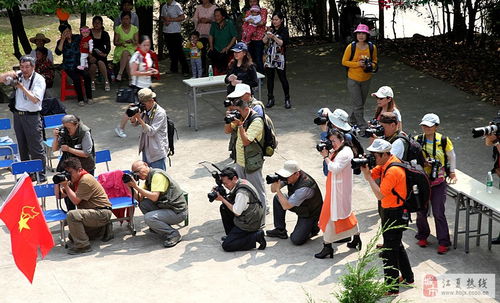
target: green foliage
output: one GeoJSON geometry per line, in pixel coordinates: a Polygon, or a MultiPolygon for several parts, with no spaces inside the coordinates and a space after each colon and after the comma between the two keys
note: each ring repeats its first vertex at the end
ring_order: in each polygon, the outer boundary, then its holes
{"type": "Polygon", "coordinates": [[[0,0],[0,9],[10,9],[15,6],[20,4],[20,1],[18,0],[0,0]]]}

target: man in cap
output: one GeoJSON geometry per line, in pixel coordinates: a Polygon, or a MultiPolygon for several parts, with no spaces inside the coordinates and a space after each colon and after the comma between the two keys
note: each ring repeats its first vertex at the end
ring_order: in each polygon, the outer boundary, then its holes
{"type": "Polygon", "coordinates": [[[271,192],[276,193],[273,200],[273,212],[275,229],[266,231],[267,237],[277,237],[283,239],[288,239],[285,220],[286,210],[289,210],[297,214],[298,219],[294,229],[290,236],[292,243],[296,245],[302,245],[311,237],[315,235],[319,232],[318,221],[322,206],[323,201],[321,192],[315,180],[305,172],[301,170],[297,162],[293,160],[289,160],[284,163],[284,167],[275,173],[279,176],[279,180],[271,184],[271,192]],[[281,190],[286,185],[288,193],[284,195],[281,190]]]}
{"type": "MultiPolygon", "coordinates": [[[[375,139],[367,149],[374,156],[377,166],[371,170],[367,165],[360,167],[363,173],[377,199],[381,201],[382,212],[382,227],[393,223],[393,226],[404,225],[408,224],[403,218],[403,211],[402,207],[403,203],[395,193],[402,197],[407,197],[405,169],[395,166],[388,167],[392,162],[401,162],[395,155],[391,154],[392,145],[384,139],[375,139]]],[[[402,236],[405,228],[389,229],[383,233],[383,247],[386,248],[381,254],[384,264],[384,272],[386,283],[393,281],[402,281],[409,284],[414,283],[414,277],[409,260],[402,242],[402,236]],[[398,278],[401,271],[402,279],[398,278]]],[[[395,294],[399,293],[399,286],[390,290],[388,294],[395,294]]]]}
{"type": "Polygon", "coordinates": [[[405,156],[409,147],[409,142],[407,138],[407,135],[400,131],[398,127],[398,121],[397,117],[394,112],[383,112],[380,116],[379,122],[384,128],[384,139],[390,143],[392,147],[391,154],[396,155],[399,159],[406,160],[405,156]]]}
{"type": "MultiPolygon", "coordinates": [[[[422,151],[426,160],[424,168],[431,181],[431,192],[430,201],[436,228],[436,235],[439,243],[438,250],[438,254],[445,254],[451,244],[448,225],[445,213],[445,207],[447,187],[446,177],[449,177],[451,183],[455,183],[457,179],[455,174],[456,162],[456,158],[452,142],[449,138],[437,132],[440,121],[439,116],[433,113],[429,113],[424,115],[420,124],[422,128],[423,133],[419,135],[415,136],[415,140],[422,146],[422,151]]],[[[421,247],[426,247],[429,243],[426,238],[430,235],[429,225],[427,219],[427,210],[417,213],[417,227],[418,231],[415,237],[419,240],[417,244],[421,247]]]]}
{"type": "Polygon", "coordinates": [[[166,164],[165,160],[169,152],[168,147],[169,145],[167,131],[168,126],[167,121],[167,115],[165,111],[155,100],[156,95],[150,88],[144,88],[138,91],[138,98],[143,110],[137,113],[132,117],[130,119],[133,125],[136,126],[141,125],[142,129],[139,142],[139,153],[142,153],[142,160],[147,163],[150,167],[166,170],[166,164]]]}

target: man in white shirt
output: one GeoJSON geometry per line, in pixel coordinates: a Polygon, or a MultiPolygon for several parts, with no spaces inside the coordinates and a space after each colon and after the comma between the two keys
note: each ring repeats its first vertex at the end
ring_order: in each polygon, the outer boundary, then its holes
{"type": "Polygon", "coordinates": [[[167,3],[162,7],[161,16],[164,23],[163,28],[164,37],[169,54],[171,63],[170,68],[171,73],[178,73],[178,62],[180,62],[184,76],[189,76],[188,64],[184,54],[182,45],[183,41],[181,33],[181,22],[185,20],[185,15],[183,12],[181,5],[174,0],[167,0],[167,3]]]}
{"type": "Polygon", "coordinates": [[[265,239],[263,230],[261,228],[261,223],[263,219],[265,210],[258,198],[257,192],[251,183],[244,179],[239,179],[236,171],[232,168],[226,168],[221,171],[220,176],[222,183],[229,191],[228,195],[222,196],[218,191],[215,200],[221,201],[220,212],[225,232],[227,236],[223,237],[222,248],[227,252],[249,250],[255,248],[257,243],[259,243],[259,250],[265,249],[267,243],[265,239]]]}
{"type": "MultiPolygon", "coordinates": [[[[8,105],[13,113],[13,118],[14,128],[17,140],[20,157],[22,161],[38,159],[42,160],[45,169],[45,152],[43,145],[42,124],[40,113],[45,92],[46,86],[45,78],[34,71],[35,65],[35,58],[28,56],[23,56],[20,60],[20,72],[11,71],[0,75],[0,81],[15,88],[15,102],[8,105]]],[[[46,182],[45,170],[40,175],[39,181],[46,182]]]]}

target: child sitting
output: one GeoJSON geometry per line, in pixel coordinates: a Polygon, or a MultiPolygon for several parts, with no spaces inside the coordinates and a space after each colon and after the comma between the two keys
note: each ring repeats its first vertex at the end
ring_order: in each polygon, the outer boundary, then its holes
{"type": "Polygon", "coordinates": [[[88,67],[88,58],[93,49],[93,42],[92,38],[90,34],[90,28],[86,26],[83,26],[80,30],[82,37],[80,41],[80,64],[77,68],[81,70],[83,70],[88,67]]]}
{"type": "Polygon", "coordinates": [[[244,18],[244,23],[242,27],[243,31],[242,36],[242,42],[248,44],[257,31],[257,27],[259,23],[260,23],[262,19],[260,14],[261,12],[261,8],[257,5],[253,5],[250,10],[250,14],[251,13],[248,17],[244,18]]]}
{"type": "Polygon", "coordinates": [[[193,32],[192,32],[190,37],[190,41],[185,44],[185,48],[191,49],[190,50],[190,57],[192,72],[192,78],[198,78],[202,76],[202,72],[203,72],[202,68],[201,51],[203,47],[203,43],[199,41],[199,36],[200,36],[199,32],[195,31],[193,32]]]}

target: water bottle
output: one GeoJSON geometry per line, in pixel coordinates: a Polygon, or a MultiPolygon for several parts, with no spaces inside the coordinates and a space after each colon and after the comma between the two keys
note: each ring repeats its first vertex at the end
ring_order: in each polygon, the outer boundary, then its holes
{"type": "Polygon", "coordinates": [[[407,209],[404,209],[402,217],[402,220],[407,221],[409,221],[409,214],[407,209]]]}
{"type": "Polygon", "coordinates": [[[414,184],[412,188],[413,190],[414,195],[417,196],[419,194],[419,190],[417,184],[414,184]]]}
{"type": "Polygon", "coordinates": [[[487,176],[486,185],[487,193],[492,193],[493,183],[493,177],[491,171],[489,171],[487,176]]]}
{"type": "Polygon", "coordinates": [[[208,70],[208,72],[209,80],[213,80],[213,69],[212,65],[209,65],[208,70]]]}

